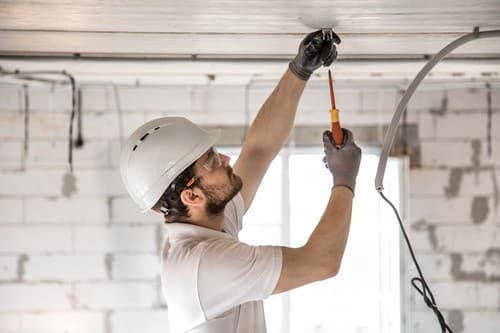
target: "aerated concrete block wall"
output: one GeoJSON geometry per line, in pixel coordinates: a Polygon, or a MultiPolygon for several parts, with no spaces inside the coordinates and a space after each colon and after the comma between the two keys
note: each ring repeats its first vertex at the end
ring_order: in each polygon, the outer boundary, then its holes
{"type": "MultiPolygon", "coordinates": [[[[45,332],[117,333],[168,332],[167,310],[161,294],[159,272],[159,253],[164,234],[161,220],[153,213],[140,214],[126,194],[119,177],[120,140],[147,120],[167,114],[184,114],[203,125],[241,126],[253,117],[272,88],[268,86],[243,87],[217,86],[120,87],[115,91],[110,86],[94,85],[82,86],[82,123],[84,146],[73,151],[75,182],[68,175],[68,134],[71,97],[69,87],[29,86],[29,118],[24,117],[24,90],[22,86],[1,85],[0,93],[0,333],[45,332]]],[[[455,333],[500,333],[500,193],[500,89],[493,88],[492,155],[487,154],[487,106],[485,89],[437,89],[418,92],[409,105],[408,121],[418,126],[418,139],[421,150],[419,166],[410,171],[410,216],[407,222],[416,252],[438,301],[455,333]]],[[[401,92],[391,89],[350,89],[336,93],[345,126],[388,125],[401,92]]],[[[303,96],[296,123],[307,126],[327,126],[328,93],[324,86],[311,84],[303,96]]],[[[440,332],[435,320],[405,278],[403,288],[410,295],[408,328],[415,333],[440,332]]],[[[381,130],[377,141],[382,142],[384,134],[381,130]]]]}
{"type": "MultiPolygon", "coordinates": [[[[421,167],[412,169],[410,173],[410,216],[411,236],[428,280],[431,284],[439,306],[446,310],[446,315],[454,332],[500,332],[500,88],[491,89],[492,118],[488,117],[488,97],[486,88],[440,90],[421,95],[423,104],[414,104],[410,111],[420,114],[418,125],[421,151],[421,167]],[[488,125],[491,120],[491,141],[488,138],[488,125]],[[487,151],[490,143],[491,154],[487,151]]],[[[440,332],[435,320],[424,304],[421,297],[412,291],[413,332],[440,332]]]]}

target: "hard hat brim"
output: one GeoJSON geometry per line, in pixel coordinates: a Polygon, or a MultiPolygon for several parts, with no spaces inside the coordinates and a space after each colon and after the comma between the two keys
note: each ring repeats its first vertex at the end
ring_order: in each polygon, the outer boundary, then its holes
{"type": "Polygon", "coordinates": [[[216,144],[220,137],[221,133],[221,129],[215,129],[207,132],[207,138],[201,142],[190,152],[189,157],[181,162],[177,174],[172,174],[164,173],[152,187],[144,195],[141,201],[144,204],[139,208],[143,213],[148,211],[156,204],[172,181],[170,180],[174,179],[212,147],[216,144]]]}

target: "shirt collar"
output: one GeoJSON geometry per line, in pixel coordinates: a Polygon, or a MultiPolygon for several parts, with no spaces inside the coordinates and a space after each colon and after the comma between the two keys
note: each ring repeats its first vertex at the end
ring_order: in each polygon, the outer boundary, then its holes
{"type": "Polygon", "coordinates": [[[185,238],[194,236],[219,237],[232,237],[230,234],[222,231],[219,231],[189,223],[167,223],[166,226],[169,238],[172,241],[185,238]]]}

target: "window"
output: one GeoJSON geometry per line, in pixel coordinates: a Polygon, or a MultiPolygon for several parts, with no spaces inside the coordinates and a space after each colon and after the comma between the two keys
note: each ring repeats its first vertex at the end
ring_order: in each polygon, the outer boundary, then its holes
{"type": "MultiPolygon", "coordinates": [[[[399,232],[397,223],[392,213],[373,188],[378,159],[374,153],[364,153],[358,177],[349,238],[340,272],[335,278],[307,285],[290,292],[270,297],[265,303],[268,332],[297,333],[322,332],[369,333],[394,333],[400,331],[400,277],[399,232]]],[[[244,218],[244,227],[240,235],[241,240],[254,245],[267,244],[297,247],[304,244],[317,224],[326,206],[332,186],[332,178],[322,161],[323,154],[320,149],[284,149],[272,163],[259,189],[251,208],[244,218]]],[[[386,172],[384,193],[399,207],[401,163],[396,160],[390,160],[386,172]]]]}

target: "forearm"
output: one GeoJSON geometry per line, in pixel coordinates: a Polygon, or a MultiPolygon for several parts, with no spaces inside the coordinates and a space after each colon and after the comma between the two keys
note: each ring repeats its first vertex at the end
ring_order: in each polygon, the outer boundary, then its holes
{"type": "Polygon", "coordinates": [[[349,232],[351,217],[353,194],[349,188],[342,186],[338,186],[333,189],[326,209],[316,228],[312,233],[306,245],[311,256],[317,266],[325,268],[329,272],[328,276],[332,276],[336,274],[340,268],[340,266],[346,245],[349,232]]]}
{"type": "Polygon", "coordinates": [[[294,122],[295,117],[299,100],[306,85],[306,81],[301,80],[294,75],[290,70],[287,70],[274,90],[265,102],[258,113],[250,128],[243,148],[257,152],[263,155],[268,155],[274,157],[279,151],[287,139],[294,122]]]}

